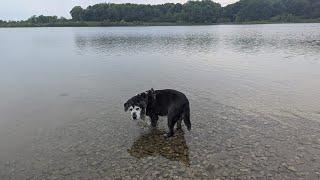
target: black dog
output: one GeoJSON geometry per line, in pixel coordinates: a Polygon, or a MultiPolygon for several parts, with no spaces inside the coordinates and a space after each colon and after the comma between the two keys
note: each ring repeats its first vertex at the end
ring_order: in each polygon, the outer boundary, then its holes
{"type": "Polygon", "coordinates": [[[161,90],[155,90],[151,89],[151,90],[141,93],[133,97],[127,101],[124,105],[124,111],[130,111],[132,119],[135,120],[140,119],[144,119],[145,115],[150,116],[152,128],[157,126],[158,116],[167,116],[169,132],[166,135],[166,137],[171,137],[174,133],[174,127],[177,122],[177,129],[181,131],[181,121],[183,120],[189,131],[191,129],[190,116],[190,111],[189,102],[186,96],[182,93],[178,91],[169,89],[161,90]]]}

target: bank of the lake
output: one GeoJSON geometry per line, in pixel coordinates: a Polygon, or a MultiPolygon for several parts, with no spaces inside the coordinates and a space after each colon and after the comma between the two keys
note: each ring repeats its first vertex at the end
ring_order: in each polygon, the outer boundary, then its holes
{"type": "Polygon", "coordinates": [[[10,22],[2,24],[0,24],[0,28],[17,28],[22,27],[20,28],[29,27],[122,27],[120,26],[128,27],[133,26],[131,27],[138,26],[188,26],[209,25],[207,26],[214,25],[233,25],[256,24],[281,24],[304,23],[320,23],[320,19],[299,19],[295,21],[275,21],[269,20],[259,21],[237,22],[232,22],[210,23],[198,23],[178,22],[174,23],[170,22],[127,22],[123,21],[117,22],[113,22],[101,21],[103,22],[95,21],[70,21],[54,23],[49,23],[35,24],[27,22],[10,22]]]}

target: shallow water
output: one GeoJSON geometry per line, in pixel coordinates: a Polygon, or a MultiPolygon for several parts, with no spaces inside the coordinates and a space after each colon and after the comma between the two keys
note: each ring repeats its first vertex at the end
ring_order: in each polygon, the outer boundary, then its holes
{"type": "Polygon", "coordinates": [[[207,26],[143,27],[78,28],[32,28],[0,29],[1,52],[0,67],[0,179],[37,179],[41,178],[50,179],[81,178],[85,179],[108,178],[138,179],[143,177],[184,178],[267,178],[283,179],[302,178],[316,179],[320,174],[320,50],[320,24],[279,24],[275,25],[229,25],[207,26]],[[184,92],[190,100],[192,128],[191,132],[179,133],[167,143],[160,134],[166,130],[166,119],[162,118],[159,124],[159,131],[152,132],[148,127],[142,127],[131,121],[127,114],[123,112],[123,103],[130,97],[152,87],[156,89],[172,88],[184,92]]]}

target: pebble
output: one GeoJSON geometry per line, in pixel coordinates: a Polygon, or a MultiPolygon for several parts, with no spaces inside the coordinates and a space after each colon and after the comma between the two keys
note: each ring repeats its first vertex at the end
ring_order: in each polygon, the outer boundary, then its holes
{"type": "Polygon", "coordinates": [[[288,166],[287,168],[292,171],[295,172],[297,171],[295,167],[293,166],[288,166]]]}
{"type": "Polygon", "coordinates": [[[250,170],[248,169],[240,169],[240,171],[244,172],[248,172],[250,170]]]}

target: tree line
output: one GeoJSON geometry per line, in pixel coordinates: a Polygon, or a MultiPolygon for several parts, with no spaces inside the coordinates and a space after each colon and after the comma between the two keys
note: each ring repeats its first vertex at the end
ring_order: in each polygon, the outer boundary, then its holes
{"type": "Polygon", "coordinates": [[[221,14],[221,5],[213,2],[209,0],[204,0],[202,1],[190,1],[184,4],[176,3],[178,4],[169,3],[158,5],[154,5],[132,4],[129,3],[125,4],[120,4],[106,3],[93,5],[83,9],[79,6],[74,7],[70,12],[73,20],[78,21],[112,21],[110,22],[118,21],[135,22],[133,21],[152,22],[179,22],[177,21],[200,23],[211,23],[216,22],[221,14]]]}
{"type": "Polygon", "coordinates": [[[0,20],[0,27],[30,27],[47,25],[48,26],[59,26],[57,25],[63,26],[68,22],[72,21],[73,20],[69,20],[63,17],[58,18],[57,16],[47,16],[42,15],[38,16],[33,16],[27,19],[28,20],[18,21],[6,21],[0,20]]]}
{"type": "Polygon", "coordinates": [[[178,4],[168,3],[160,5],[125,4],[120,4],[106,3],[90,6],[85,9],[79,6],[74,7],[70,12],[73,20],[78,21],[109,21],[113,22],[120,21],[132,22],[136,21],[151,22],[176,22],[199,23],[239,22],[269,20],[290,21],[296,18],[307,19],[320,18],[320,0],[242,0],[222,8],[221,5],[210,0],[203,0],[201,1],[189,1],[184,4],[176,3],[178,4]]]}
{"type": "Polygon", "coordinates": [[[183,4],[177,3],[169,3],[158,5],[134,4],[129,3],[123,4],[105,3],[95,4],[84,9],[79,6],[74,7],[70,12],[72,19],[60,18],[56,16],[34,16],[24,21],[0,21],[0,26],[76,26],[89,26],[120,25],[151,24],[163,23],[182,24],[201,24],[224,23],[260,22],[306,22],[309,20],[315,20],[320,23],[320,0],[241,0],[233,4],[223,7],[221,5],[210,0],[202,0],[200,1],[189,1],[183,4]]]}
{"type": "Polygon", "coordinates": [[[239,2],[229,5],[223,8],[223,13],[222,17],[224,21],[237,22],[257,21],[266,20],[282,21],[287,22],[293,21],[297,18],[304,19],[315,19],[320,18],[320,0],[240,0],[239,2]]]}

